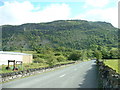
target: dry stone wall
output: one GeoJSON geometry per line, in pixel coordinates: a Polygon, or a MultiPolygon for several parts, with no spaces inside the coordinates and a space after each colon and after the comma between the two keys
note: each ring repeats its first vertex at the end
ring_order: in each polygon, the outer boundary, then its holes
{"type": "Polygon", "coordinates": [[[111,88],[109,89],[116,88],[120,88],[120,74],[116,73],[116,71],[109,67],[105,65],[102,61],[98,61],[97,63],[99,72],[98,76],[99,74],[99,77],[101,88],[111,88]]]}

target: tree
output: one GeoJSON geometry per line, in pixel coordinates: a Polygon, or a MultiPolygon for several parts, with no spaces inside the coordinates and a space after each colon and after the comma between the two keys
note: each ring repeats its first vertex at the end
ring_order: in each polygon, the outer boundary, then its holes
{"type": "Polygon", "coordinates": [[[116,50],[114,49],[112,50],[110,50],[110,55],[112,59],[116,59],[120,58],[119,52],[116,48],[116,50]]]}
{"type": "Polygon", "coordinates": [[[110,57],[110,53],[107,47],[102,47],[101,51],[102,55],[102,58],[105,59],[109,59],[110,57]]]}
{"type": "Polygon", "coordinates": [[[56,57],[58,62],[62,62],[66,61],[66,58],[63,56],[58,56],[56,57]]]}
{"type": "Polygon", "coordinates": [[[80,54],[79,52],[73,52],[69,55],[68,60],[79,60],[81,55],[80,54]]]}
{"type": "Polygon", "coordinates": [[[93,56],[93,52],[90,48],[90,50],[87,50],[87,57],[91,59],[95,56],[93,56]]]}
{"type": "Polygon", "coordinates": [[[52,55],[47,55],[47,61],[46,59],[47,62],[46,63],[50,66],[52,66],[56,64],[57,62],[56,57],[52,55]]]}
{"type": "Polygon", "coordinates": [[[37,58],[32,61],[35,63],[45,63],[45,60],[42,58],[37,58]]]}
{"type": "Polygon", "coordinates": [[[81,54],[81,58],[80,56],[81,60],[87,60],[88,59],[87,55],[87,51],[85,50],[83,50],[81,54]]]}
{"type": "Polygon", "coordinates": [[[94,53],[97,60],[102,59],[102,53],[99,51],[97,50],[96,49],[94,53]]]}

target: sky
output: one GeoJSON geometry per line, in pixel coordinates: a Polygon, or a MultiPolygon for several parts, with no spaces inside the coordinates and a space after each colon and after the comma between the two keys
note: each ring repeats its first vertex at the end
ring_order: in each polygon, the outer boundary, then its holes
{"type": "Polygon", "coordinates": [[[18,25],[26,23],[34,23],[49,22],[57,20],[72,20],[76,19],[92,21],[103,21],[111,23],[113,26],[118,27],[118,0],[0,0],[0,25],[18,25]]]}

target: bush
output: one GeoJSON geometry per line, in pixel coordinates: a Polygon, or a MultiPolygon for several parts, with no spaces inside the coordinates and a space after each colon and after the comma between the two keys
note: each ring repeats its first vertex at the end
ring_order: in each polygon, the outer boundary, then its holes
{"type": "Polygon", "coordinates": [[[52,66],[56,64],[57,62],[56,57],[51,55],[47,55],[46,58],[47,56],[47,62],[46,63],[50,66],[52,66]]]}
{"type": "Polygon", "coordinates": [[[62,53],[56,53],[53,55],[58,56],[62,55],[60,54],[62,53]]]}
{"type": "Polygon", "coordinates": [[[66,61],[66,58],[63,56],[57,56],[57,61],[60,62],[66,61]]]}
{"type": "Polygon", "coordinates": [[[36,60],[35,58],[33,62],[36,63],[45,63],[45,60],[41,58],[36,58],[36,60]]]}
{"type": "Polygon", "coordinates": [[[38,58],[38,55],[37,54],[33,54],[33,59],[38,58]]]}
{"type": "Polygon", "coordinates": [[[79,60],[81,55],[79,54],[81,53],[75,52],[74,52],[70,54],[68,58],[68,60],[79,60]]]}
{"type": "Polygon", "coordinates": [[[94,53],[97,60],[102,59],[102,55],[101,51],[96,50],[94,53]]]}

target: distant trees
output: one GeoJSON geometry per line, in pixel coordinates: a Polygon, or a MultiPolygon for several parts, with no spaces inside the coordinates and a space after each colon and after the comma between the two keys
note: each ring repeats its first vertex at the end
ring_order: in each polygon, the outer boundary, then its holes
{"type": "Polygon", "coordinates": [[[97,60],[104,59],[115,59],[120,58],[120,56],[118,54],[118,49],[115,49],[107,47],[97,46],[97,48],[96,49],[92,49],[76,50],[72,49],[63,47],[58,47],[54,48],[48,47],[41,47],[41,48],[39,47],[36,52],[38,53],[34,55],[34,58],[35,62],[43,62],[44,59],[46,61],[43,63],[47,62],[47,64],[54,65],[54,63],[67,61],[68,60],[75,60],[73,61],[82,60],[86,60],[96,58],[97,60]]]}
{"type": "Polygon", "coordinates": [[[69,55],[68,60],[74,60],[75,61],[80,59],[81,55],[79,52],[73,51],[75,52],[73,52],[69,55]]]}
{"type": "Polygon", "coordinates": [[[14,26],[4,25],[2,29],[3,29],[2,36],[3,36],[2,41],[3,39],[3,50],[8,51],[21,50],[21,52],[25,50],[37,51],[34,54],[34,62],[37,63],[42,63],[47,64],[51,66],[57,63],[66,61],[71,60],[77,61],[78,60],[85,60],[94,58],[101,59],[113,59],[120,58],[120,55],[118,55],[119,51],[118,53],[117,45],[119,40],[118,40],[117,36],[118,34],[117,29],[106,23],[100,22],[102,23],[95,22],[91,22],[80,20],[59,20],[61,21],[56,21],[47,23],[31,24],[25,24],[17,26],[14,26]]]}
{"type": "Polygon", "coordinates": [[[94,53],[97,60],[102,59],[102,53],[99,51],[97,50],[96,49],[94,53]]]}
{"type": "Polygon", "coordinates": [[[109,51],[107,47],[102,47],[100,51],[101,51],[103,57],[101,58],[107,59],[111,58],[110,55],[110,49],[109,51]]]}
{"type": "Polygon", "coordinates": [[[63,56],[59,55],[61,56],[57,56],[56,58],[58,62],[63,62],[67,60],[67,58],[63,56]]]}
{"type": "Polygon", "coordinates": [[[88,52],[88,50],[83,50],[81,51],[81,57],[80,58],[81,60],[88,60],[88,58],[91,58],[89,57],[90,53],[88,52]],[[89,54],[89,55],[88,54],[89,54]]]}
{"type": "Polygon", "coordinates": [[[91,59],[95,57],[94,55],[94,51],[90,49],[88,50],[87,50],[86,54],[87,52],[87,56],[90,60],[91,59]]]}
{"type": "Polygon", "coordinates": [[[120,54],[119,56],[120,53],[118,49],[114,49],[110,50],[110,51],[109,55],[110,53],[110,58],[117,59],[119,58],[120,60],[120,54]]]}
{"type": "Polygon", "coordinates": [[[52,66],[56,64],[57,62],[57,58],[56,60],[55,56],[51,55],[47,55],[47,59],[46,60],[47,62],[46,63],[50,66],[52,66]]]}
{"type": "Polygon", "coordinates": [[[118,54],[118,49],[116,48],[112,48],[100,46],[96,46],[98,47],[95,49],[90,49],[76,50],[68,48],[62,47],[58,47],[54,48],[50,47],[39,48],[36,50],[39,50],[35,52],[37,53],[34,53],[33,57],[34,59],[34,63],[42,63],[46,65],[46,64],[50,66],[52,66],[56,64],[56,63],[65,62],[70,60],[71,62],[71,60],[76,61],[81,60],[81,61],[90,59],[94,59],[96,58],[97,60],[104,59],[115,59],[120,58],[120,56],[118,54]]]}
{"type": "Polygon", "coordinates": [[[33,62],[36,63],[45,63],[45,59],[41,58],[35,58],[33,62]]]}
{"type": "Polygon", "coordinates": [[[91,22],[80,20],[64,20],[60,21],[58,21],[46,23],[42,23],[36,24],[35,23],[31,24],[25,24],[17,26],[4,25],[2,28],[3,30],[2,36],[3,36],[3,45],[4,50],[20,50],[21,45],[20,45],[21,43],[23,47],[21,48],[24,50],[38,50],[35,48],[38,48],[41,44],[43,45],[47,44],[48,46],[50,45],[53,47],[57,45],[59,50],[61,49],[63,51],[64,49],[65,48],[70,48],[78,50],[88,49],[92,49],[98,48],[99,45],[104,46],[108,46],[113,47],[111,46],[117,47],[118,40],[117,35],[117,29],[106,23],[102,24],[104,23],[91,22]],[[12,47],[14,46],[15,48],[12,47]],[[64,47],[64,48],[60,48],[63,47],[64,47]]]}

